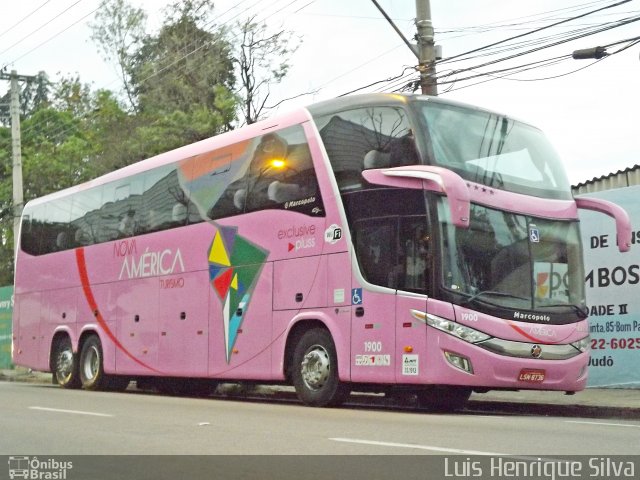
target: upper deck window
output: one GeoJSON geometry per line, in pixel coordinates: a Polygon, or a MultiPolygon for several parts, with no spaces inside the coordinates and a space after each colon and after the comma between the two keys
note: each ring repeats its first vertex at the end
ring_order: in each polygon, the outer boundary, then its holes
{"type": "Polygon", "coordinates": [[[444,103],[430,101],[418,103],[418,110],[425,121],[435,164],[453,170],[467,180],[509,191],[541,197],[561,199],[571,199],[570,186],[560,159],[541,131],[531,126],[497,114],[444,103]]]}
{"type": "Polygon", "coordinates": [[[339,112],[321,117],[315,119],[339,187],[342,192],[362,187],[363,179],[361,174],[364,169],[391,167],[421,163],[417,154],[413,134],[409,124],[406,111],[401,107],[373,106],[339,112]]]}

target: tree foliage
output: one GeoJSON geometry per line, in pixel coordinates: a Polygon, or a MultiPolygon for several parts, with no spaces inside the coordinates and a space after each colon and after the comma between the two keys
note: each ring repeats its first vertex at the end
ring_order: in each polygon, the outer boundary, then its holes
{"type": "Polygon", "coordinates": [[[270,85],[280,83],[287,74],[290,67],[290,57],[298,49],[300,41],[294,37],[292,33],[284,30],[280,30],[274,33],[270,33],[266,24],[255,22],[255,15],[237,24],[238,36],[241,40],[238,46],[235,60],[238,67],[240,80],[240,95],[242,99],[242,114],[247,125],[260,120],[269,107],[267,103],[270,99],[270,85]]]}
{"type": "MultiPolygon", "coordinates": [[[[103,57],[114,65],[122,82],[122,90],[118,92],[102,89],[95,90],[76,76],[60,76],[52,82],[44,73],[31,82],[21,84],[21,111],[23,187],[25,201],[81,183],[97,176],[162,152],[230,130],[240,115],[246,123],[252,123],[265,113],[270,96],[269,85],[280,82],[288,73],[290,56],[297,44],[287,32],[267,33],[266,25],[256,23],[252,17],[240,24],[241,34],[213,24],[213,0],[178,0],[167,8],[165,20],[156,33],[145,31],[146,13],[122,0],[105,0],[91,25],[92,37],[103,57]]],[[[11,134],[7,111],[0,110],[0,286],[13,282],[13,228],[11,134]]],[[[0,103],[9,103],[9,95],[0,95],[0,103]]]]}
{"type": "Polygon", "coordinates": [[[144,40],[145,34],[146,14],[142,9],[133,7],[124,0],[106,0],[96,14],[95,21],[90,24],[93,33],[91,37],[98,46],[105,60],[114,63],[120,77],[130,107],[133,111],[137,111],[137,101],[135,97],[131,78],[136,54],[144,40]]]}
{"type": "MultiPolygon", "coordinates": [[[[67,77],[50,84],[50,93],[39,109],[21,121],[21,140],[24,202],[86,181],[111,169],[103,162],[102,152],[108,149],[108,142],[114,141],[113,136],[103,134],[111,131],[118,118],[127,116],[108,91],[92,91],[88,85],[82,84],[78,77],[67,77]]],[[[10,128],[1,128],[0,133],[0,235],[0,285],[12,284],[13,272],[13,243],[12,162],[10,128]]]]}

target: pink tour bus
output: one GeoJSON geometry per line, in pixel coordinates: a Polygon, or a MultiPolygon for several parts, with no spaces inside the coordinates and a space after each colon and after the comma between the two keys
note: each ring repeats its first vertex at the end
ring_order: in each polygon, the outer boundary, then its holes
{"type": "Polygon", "coordinates": [[[621,251],[628,249],[631,228],[625,211],[598,199],[574,199],[561,162],[539,129],[496,113],[427,96],[372,94],[330,100],[153,157],[78,186],[31,201],[24,208],[16,260],[13,359],[15,364],[53,373],[53,381],[67,388],[124,390],[131,380],[165,391],[207,391],[220,382],[292,383],[301,401],[312,406],[338,405],[353,391],[416,394],[420,406],[453,410],[462,407],[472,391],[527,389],[578,391],[586,387],[589,340],[578,208],[597,210],[615,219],[621,251]]]}

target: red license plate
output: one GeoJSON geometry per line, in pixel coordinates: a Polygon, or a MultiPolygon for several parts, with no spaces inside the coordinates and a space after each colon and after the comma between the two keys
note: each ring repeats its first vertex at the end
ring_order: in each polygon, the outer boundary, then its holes
{"type": "Polygon", "coordinates": [[[531,369],[521,369],[518,379],[520,381],[530,383],[542,383],[545,379],[545,370],[531,369]]]}

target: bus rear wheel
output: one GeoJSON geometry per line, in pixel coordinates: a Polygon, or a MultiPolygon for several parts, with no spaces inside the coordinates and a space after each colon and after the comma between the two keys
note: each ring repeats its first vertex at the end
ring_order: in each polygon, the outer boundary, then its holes
{"type": "Polygon", "coordinates": [[[69,337],[65,335],[57,338],[54,343],[52,351],[52,368],[54,382],[64,388],[72,389],[81,387],[79,375],[77,357],[73,351],[71,341],[69,337]]]}
{"type": "Polygon", "coordinates": [[[79,360],[79,378],[83,389],[94,391],[100,390],[119,391],[123,391],[128,387],[130,380],[128,377],[107,375],[104,373],[103,362],[103,352],[100,340],[96,335],[91,335],[83,342],[79,360]]]}
{"type": "Polygon", "coordinates": [[[347,386],[339,380],[337,357],[335,346],[330,334],[327,330],[320,328],[315,328],[305,332],[300,339],[294,349],[293,358],[292,380],[298,396],[301,401],[307,405],[317,407],[336,406],[344,402],[350,392],[347,386]]]}
{"type": "Polygon", "coordinates": [[[91,335],[83,342],[80,355],[79,368],[81,384],[84,389],[89,390],[99,390],[103,388],[105,381],[105,376],[103,368],[103,353],[100,340],[97,336],[91,335]]]}
{"type": "Polygon", "coordinates": [[[463,409],[467,402],[471,394],[471,389],[464,387],[441,385],[433,385],[424,388],[417,392],[417,400],[419,406],[428,410],[438,412],[450,412],[463,409]]]}

